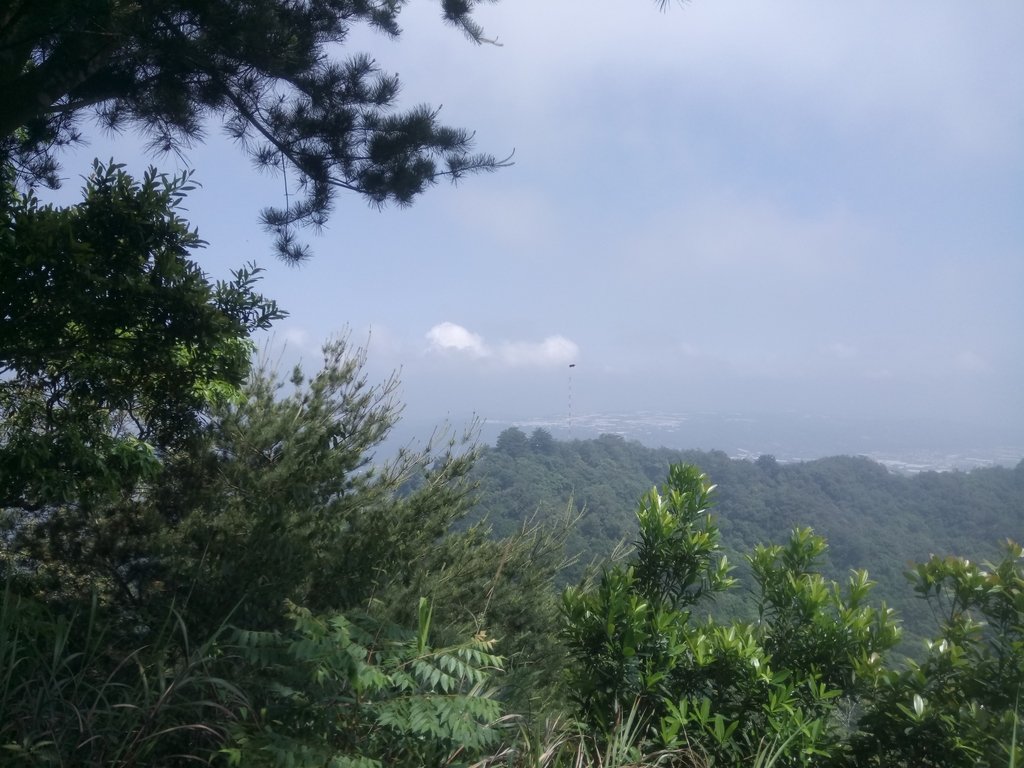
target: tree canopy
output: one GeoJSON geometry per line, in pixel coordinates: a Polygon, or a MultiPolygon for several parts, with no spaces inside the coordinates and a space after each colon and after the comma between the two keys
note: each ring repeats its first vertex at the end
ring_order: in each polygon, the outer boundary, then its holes
{"type": "MultiPolygon", "coordinates": [[[[280,207],[267,207],[262,214],[263,223],[276,233],[278,253],[289,259],[301,259],[307,252],[295,239],[292,224],[322,225],[338,189],[356,192],[374,204],[408,205],[427,187],[444,178],[455,180],[470,172],[494,170],[506,162],[473,150],[473,133],[441,124],[437,109],[424,105],[398,110],[399,78],[383,71],[369,54],[354,53],[340,59],[335,53],[355,24],[366,24],[391,38],[400,35],[399,15],[408,0],[87,0],[10,0],[0,11],[0,90],[5,96],[0,116],[0,161],[13,164],[24,184],[58,184],[58,149],[82,140],[81,118],[92,112],[106,128],[139,130],[156,150],[178,150],[204,138],[211,122],[218,119],[259,167],[280,170],[298,179],[300,194],[280,207]]],[[[479,44],[486,39],[471,14],[481,0],[441,0],[442,19],[479,44]]]]}
{"type": "Polygon", "coordinates": [[[171,180],[151,171],[138,182],[117,166],[96,165],[86,182],[82,202],[65,209],[42,205],[32,196],[7,195],[0,203],[0,460],[0,505],[27,510],[115,487],[145,471],[148,454],[175,446],[196,432],[204,408],[215,399],[235,396],[248,373],[253,346],[249,336],[281,316],[275,304],[253,290],[258,270],[243,267],[230,281],[210,282],[191,257],[203,243],[177,210],[189,186],[187,174],[171,180]]]}

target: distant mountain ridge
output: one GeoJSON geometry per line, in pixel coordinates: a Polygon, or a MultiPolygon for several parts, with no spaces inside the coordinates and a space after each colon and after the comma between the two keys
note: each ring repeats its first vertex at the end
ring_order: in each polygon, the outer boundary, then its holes
{"type": "Polygon", "coordinates": [[[630,540],[635,531],[634,509],[640,494],[664,482],[670,463],[696,463],[718,486],[715,511],[730,558],[737,562],[758,543],[779,542],[795,527],[810,527],[827,538],[831,546],[823,570],[842,583],[852,568],[866,568],[879,585],[875,596],[897,607],[914,634],[926,634],[930,618],[922,601],[916,600],[902,575],[911,561],[925,560],[931,554],[955,554],[981,560],[993,557],[1004,539],[1024,540],[1024,460],[1012,468],[994,466],[965,471],[896,474],[866,457],[839,456],[785,464],[766,454],[755,460],[732,458],[722,451],[654,449],[616,435],[566,441],[557,440],[545,429],[501,431],[493,448],[485,448],[474,471],[480,494],[471,519],[486,519],[497,535],[507,535],[530,519],[551,520],[563,515],[568,505],[584,512],[567,545],[580,564],[566,574],[568,581],[579,577],[584,564],[606,558],[620,540],[630,540]]]}
{"type": "Polygon", "coordinates": [[[603,434],[615,434],[653,448],[721,450],[734,458],[753,458],[770,453],[780,462],[806,461],[836,455],[864,455],[898,472],[941,471],[991,466],[1014,466],[1024,458],[1024,436],[1009,428],[959,422],[912,419],[884,420],[875,418],[835,417],[799,413],[693,412],[651,411],[577,414],[572,417],[564,416],[487,420],[483,425],[481,440],[492,444],[502,430],[515,425],[528,432],[541,427],[560,440],[596,438],[603,434]]]}

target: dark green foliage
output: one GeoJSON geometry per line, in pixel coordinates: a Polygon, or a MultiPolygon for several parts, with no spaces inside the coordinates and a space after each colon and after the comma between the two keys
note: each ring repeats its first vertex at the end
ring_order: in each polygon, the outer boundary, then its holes
{"type": "Polygon", "coordinates": [[[584,718],[609,735],[623,712],[635,701],[654,741],[670,749],[686,744],[715,764],[741,765],[753,760],[766,743],[787,745],[777,765],[810,765],[840,753],[842,741],[835,729],[838,702],[854,699],[879,670],[880,657],[899,637],[890,611],[868,607],[864,602],[871,585],[863,572],[852,576],[846,595],[814,571],[817,558],[825,551],[824,541],[805,530],[797,530],[786,547],[761,547],[749,558],[758,587],[759,620],[756,624],[702,620],[693,615],[699,603],[736,584],[718,541],[718,532],[707,512],[712,487],[695,467],[673,466],[665,489],[645,495],[636,511],[640,531],[634,560],[605,570],[596,589],[570,588],[563,599],[564,633],[569,650],[569,688],[584,718]]]}
{"type": "Polygon", "coordinates": [[[553,582],[564,563],[564,540],[572,520],[566,519],[558,526],[529,524],[511,536],[495,540],[484,527],[476,526],[464,532],[448,534],[425,552],[417,568],[406,570],[406,579],[393,581],[380,593],[373,610],[403,625],[411,625],[416,618],[407,612],[418,596],[426,596],[434,605],[434,628],[440,642],[454,642],[483,628],[497,641],[496,649],[506,658],[504,674],[494,682],[501,684],[501,698],[510,710],[523,714],[534,714],[560,708],[564,693],[561,689],[564,649],[552,627],[557,625],[559,604],[553,582]]]}
{"type": "Polygon", "coordinates": [[[862,766],[913,766],[917,768],[993,768],[1022,763],[1024,752],[1015,740],[1024,678],[1024,549],[1008,540],[1001,559],[991,564],[978,564],[959,557],[935,557],[915,566],[909,574],[917,595],[931,606],[938,621],[938,637],[928,642],[925,656],[904,670],[890,671],[879,677],[856,736],[851,764],[862,766]]]}
{"type": "Polygon", "coordinates": [[[514,427],[505,430],[500,434],[496,442],[496,450],[513,458],[517,458],[527,453],[531,447],[530,442],[525,433],[514,427]]]}
{"type": "Polygon", "coordinates": [[[465,478],[476,455],[467,446],[439,432],[438,440],[421,452],[403,452],[389,462],[374,460],[374,452],[399,416],[393,396],[396,379],[371,386],[362,371],[365,353],[340,339],[326,346],[323,368],[307,380],[297,371],[287,386],[267,372],[254,372],[243,400],[213,410],[203,452],[173,460],[149,504],[167,525],[155,544],[165,566],[151,575],[150,600],[189,601],[189,616],[212,627],[228,613],[241,626],[272,626],[285,599],[316,612],[361,609],[404,626],[416,621],[407,608],[426,596],[435,604],[435,628],[444,643],[486,627],[500,641],[513,669],[524,671],[558,656],[548,633],[556,611],[551,585],[563,558],[562,534],[532,526],[495,542],[477,528],[454,534],[450,529],[466,513],[473,489],[465,478]]]}
{"type": "MultiPolygon", "coordinates": [[[[86,113],[95,113],[107,128],[139,130],[157,150],[180,149],[204,138],[209,122],[217,118],[260,167],[280,170],[298,179],[300,194],[284,208],[267,208],[262,218],[277,234],[277,248],[285,258],[301,259],[307,252],[294,241],[292,223],[324,224],[337,189],[356,191],[374,204],[407,204],[434,182],[504,165],[492,156],[472,153],[472,133],[439,124],[436,110],[423,105],[397,112],[398,76],[384,73],[367,53],[334,58],[354,25],[365,24],[387,36],[397,37],[404,0],[311,0],[299,3],[276,0],[172,0],[50,0],[11,0],[0,11],[0,90],[6,99],[0,120],[0,165],[13,164],[25,181],[57,185],[57,149],[80,140],[78,126],[86,113]]],[[[442,0],[443,18],[479,43],[483,32],[470,16],[478,0],[442,0]]]]}
{"type": "Polygon", "coordinates": [[[251,761],[276,756],[285,765],[349,739],[354,748],[334,755],[365,763],[371,742],[379,763],[416,765],[478,754],[495,738],[487,726],[499,713],[497,701],[476,688],[497,664],[485,626],[513,648],[512,674],[503,696],[528,703],[562,657],[550,631],[557,610],[550,582],[561,560],[559,539],[534,527],[507,541],[491,541],[478,528],[452,535],[450,526],[465,513],[470,486],[463,480],[474,456],[454,441],[383,464],[373,454],[397,417],[393,379],[372,387],[362,373],[363,354],[338,341],[325,350],[325,367],[307,381],[298,371],[288,384],[248,367],[251,330],[266,326],[279,313],[252,290],[253,272],[241,271],[233,283],[212,286],[188,257],[201,241],[174,212],[189,181],[148,176],[137,184],[117,168],[97,168],[82,204],[71,209],[46,209],[6,187],[3,267],[10,311],[0,329],[10,376],[5,379],[0,450],[6,463],[2,562],[14,605],[0,623],[0,678],[3,688],[0,748],[30,764],[176,765],[194,755],[205,762],[228,741],[251,761]],[[290,662],[274,669],[254,666],[248,643],[242,660],[217,640],[226,619],[248,630],[239,636],[273,638],[290,662]],[[319,642],[317,653],[344,650],[387,679],[377,684],[337,676],[331,693],[317,661],[302,651],[319,642]],[[438,600],[436,633],[450,648],[433,652],[398,629],[425,619],[404,613],[398,602],[410,595],[438,600]],[[305,709],[283,687],[302,680],[310,703],[305,709]],[[309,719],[314,712],[335,731],[319,732],[309,719]],[[263,708],[277,708],[279,719],[262,719],[263,708]],[[341,642],[345,630],[357,637],[358,647],[341,642]]]}
{"type": "Polygon", "coordinates": [[[539,454],[551,454],[555,452],[556,448],[554,439],[550,432],[540,428],[536,428],[531,434],[529,438],[530,449],[539,454]]]}
{"type": "Polygon", "coordinates": [[[631,537],[635,531],[635,519],[628,518],[622,511],[632,508],[640,495],[662,480],[668,463],[652,458],[650,468],[639,464],[636,446],[614,436],[604,436],[598,440],[565,442],[526,439],[526,451],[518,439],[513,439],[514,453],[498,448],[483,451],[472,476],[480,483],[479,500],[469,518],[487,520],[497,535],[507,535],[520,527],[523,521],[536,515],[538,520],[559,519],[569,503],[585,513],[568,538],[567,549],[577,560],[561,577],[566,581],[576,581],[590,562],[604,559],[621,539],[631,537]]]}
{"type": "Polygon", "coordinates": [[[403,452],[391,462],[370,461],[399,414],[393,396],[396,379],[370,386],[361,370],[365,353],[337,340],[325,349],[324,368],[307,381],[296,372],[287,393],[272,375],[256,372],[245,390],[246,400],[215,410],[203,458],[186,457],[173,463],[152,503],[162,520],[178,521],[161,542],[169,569],[155,577],[176,600],[189,600],[191,617],[204,617],[209,627],[229,612],[241,626],[271,626],[285,598],[316,612],[359,609],[404,626],[416,622],[409,610],[423,596],[435,605],[435,629],[442,642],[454,641],[487,627],[509,659],[510,678],[521,702],[545,693],[555,679],[561,652],[550,630],[558,610],[551,583],[563,561],[564,533],[532,525],[496,541],[479,528],[450,532],[469,507],[472,489],[465,479],[476,454],[445,436],[422,453],[403,452]]]}
{"type": "Polygon", "coordinates": [[[219,655],[213,641],[193,644],[173,614],[154,643],[127,648],[116,646],[104,631],[106,620],[95,604],[80,614],[62,616],[34,600],[15,596],[7,589],[0,604],[0,753],[4,766],[177,766],[205,762],[213,757],[248,701],[238,687],[213,673],[219,655]]]}
{"type": "Polygon", "coordinates": [[[138,183],[116,166],[96,165],[85,185],[82,202],[68,208],[42,207],[34,197],[7,197],[0,205],[0,307],[0,369],[6,374],[0,384],[0,506],[36,510],[48,503],[74,502],[123,490],[152,469],[153,450],[176,446],[195,433],[199,411],[212,401],[236,394],[248,371],[252,347],[247,338],[281,316],[275,305],[252,290],[258,270],[241,269],[230,283],[211,284],[191,256],[203,243],[176,211],[190,187],[187,174],[170,180],[151,171],[138,183]]]}
{"type": "Polygon", "coordinates": [[[325,347],[324,367],[307,381],[296,371],[287,394],[274,374],[255,371],[241,401],[221,407],[212,414],[203,452],[172,462],[161,487],[151,500],[161,519],[173,522],[160,543],[169,569],[160,579],[184,600],[198,580],[205,588],[191,597],[192,616],[206,615],[212,623],[235,609],[237,622],[263,627],[287,599],[316,611],[361,606],[392,578],[410,578],[418,560],[462,513],[467,488],[458,482],[472,457],[454,455],[446,445],[441,454],[403,455],[393,464],[371,466],[372,451],[390,430],[398,414],[392,396],[396,381],[370,386],[362,372],[363,354],[339,340],[325,347]],[[421,473],[425,479],[413,493],[401,496],[397,491],[410,476],[421,473]]]}
{"type": "MultiPolygon", "coordinates": [[[[878,584],[875,594],[899,611],[907,631],[903,651],[916,653],[932,619],[928,609],[905,589],[904,571],[908,562],[925,560],[933,553],[956,552],[977,560],[995,556],[992,541],[1024,537],[1024,462],[1014,469],[996,467],[965,472],[927,472],[912,476],[895,475],[866,458],[838,457],[785,465],[765,456],[755,462],[731,459],[722,452],[680,451],[648,448],[610,434],[594,440],[556,441],[551,449],[526,451],[514,457],[499,448],[484,450],[472,474],[481,486],[480,500],[469,519],[485,518],[499,535],[516,529],[524,518],[560,516],[569,500],[584,514],[567,542],[567,551],[578,563],[563,574],[564,584],[579,581],[588,563],[603,561],[622,540],[634,540],[638,529],[632,510],[639,495],[662,481],[667,466],[682,461],[700,466],[720,484],[715,509],[726,553],[737,563],[737,575],[748,572],[742,555],[761,543],[782,541],[787,531],[809,526],[828,540],[830,549],[821,556],[820,570],[826,577],[844,583],[850,570],[867,569],[878,584]]],[[[756,618],[756,607],[744,592],[722,594],[716,601],[715,614],[756,618]]]]}
{"type": "Polygon", "coordinates": [[[417,631],[405,631],[360,614],[317,616],[305,609],[289,606],[290,631],[262,633],[240,631],[237,636],[244,655],[259,676],[253,683],[261,709],[257,723],[238,728],[226,753],[232,766],[388,766],[469,765],[499,738],[492,725],[502,713],[489,685],[491,674],[501,671],[502,659],[493,653],[494,642],[481,633],[453,647],[435,648],[428,643],[431,613],[427,600],[420,600],[417,631]]]}
{"type": "MultiPolygon", "coordinates": [[[[529,703],[537,682],[548,684],[561,657],[550,631],[556,611],[550,580],[560,561],[560,542],[534,528],[511,540],[493,542],[478,529],[450,535],[449,526],[463,513],[468,488],[461,480],[473,457],[450,442],[427,454],[403,454],[392,464],[372,465],[372,452],[394,421],[393,382],[370,387],[361,372],[363,357],[340,341],[327,347],[324,369],[307,382],[296,372],[287,396],[272,376],[254,374],[239,402],[223,402],[209,411],[205,441],[164,457],[165,468],[127,504],[98,508],[110,521],[136,513],[134,528],[109,524],[91,532],[91,548],[44,551],[35,571],[18,571],[19,588],[44,595],[59,609],[85,605],[92,589],[104,637],[95,646],[112,659],[134,660],[137,646],[161,648],[162,620],[177,605],[182,631],[196,638],[214,638],[226,616],[240,628],[242,660],[223,644],[202,652],[243,693],[211,715],[205,754],[224,746],[243,764],[322,764],[330,757],[340,764],[419,765],[478,757],[496,738],[488,726],[500,713],[495,694],[508,683],[497,675],[486,691],[480,686],[500,666],[493,652],[499,637],[512,647],[515,691],[502,696],[529,703]],[[438,604],[435,633],[445,645],[435,651],[426,647],[427,613],[407,615],[397,604],[409,594],[430,595],[438,604]],[[418,636],[398,629],[420,625],[418,636]]],[[[158,688],[149,679],[129,677],[114,686],[131,707],[158,688]]],[[[170,738],[153,739],[152,756],[139,764],[173,764],[170,738]]],[[[152,728],[177,727],[173,710],[154,709],[152,728]]],[[[66,760],[76,745],[74,732],[53,750],[54,760],[66,760]]],[[[39,707],[63,706],[53,690],[39,689],[39,707]]],[[[40,739],[25,720],[26,734],[9,736],[30,746],[40,739]]],[[[209,705],[186,697],[195,711],[209,705]]],[[[70,693],[73,707],[89,703],[70,693]]]]}
{"type": "Polygon", "coordinates": [[[153,565],[152,534],[162,526],[145,500],[170,459],[195,449],[209,408],[238,397],[249,368],[252,333],[267,326],[282,313],[253,289],[259,270],[240,269],[231,281],[212,284],[191,258],[202,243],[177,212],[189,185],[187,175],[168,180],[151,171],[138,182],[117,167],[97,165],[85,185],[81,204],[57,209],[5,190],[0,256],[0,364],[5,374],[0,384],[0,510],[4,533],[0,569],[8,578],[31,581],[31,592],[71,602],[87,598],[95,587],[130,606],[145,602],[139,585],[153,565]]]}

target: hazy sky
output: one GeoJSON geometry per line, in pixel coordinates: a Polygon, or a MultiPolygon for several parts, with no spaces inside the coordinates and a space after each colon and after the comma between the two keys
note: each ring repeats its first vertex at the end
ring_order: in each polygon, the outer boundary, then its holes
{"type": "MultiPolygon", "coordinates": [[[[516,150],[513,168],[432,189],[411,209],[377,212],[355,197],[340,198],[327,232],[311,240],[316,256],[299,269],[276,263],[256,219],[261,205],[282,203],[282,181],[258,174],[213,125],[209,143],[187,155],[204,187],[189,199],[189,217],[210,245],[202,261],[214,275],[252,258],[268,269],[264,286],[292,315],[276,329],[275,343],[313,363],[321,339],[348,326],[357,342],[369,337],[372,373],[402,367],[402,396],[414,416],[459,418],[472,410],[492,420],[566,413],[570,362],[575,411],[787,411],[887,417],[891,414],[993,424],[1024,434],[1024,4],[1020,0],[885,2],[695,0],[661,14],[652,0],[503,0],[477,16],[500,46],[476,46],[440,21],[436,3],[414,2],[403,15],[404,36],[396,43],[360,30],[347,50],[367,50],[403,79],[405,103],[442,105],[446,122],[476,130],[478,148],[500,156],[516,150]]],[[[127,136],[98,142],[64,164],[71,191],[91,156],[115,154],[139,170],[152,161],[170,172],[183,166],[177,157],[142,159],[127,136]]]]}

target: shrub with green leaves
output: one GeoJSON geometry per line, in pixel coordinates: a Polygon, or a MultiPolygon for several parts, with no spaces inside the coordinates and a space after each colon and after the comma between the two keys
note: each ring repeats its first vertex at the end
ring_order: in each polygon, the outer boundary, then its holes
{"type": "Polygon", "coordinates": [[[899,634],[889,609],[869,607],[865,601],[872,585],[864,572],[853,573],[845,592],[816,572],[826,542],[805,529],[796,530],[787,544],[758,547],[748,559],[757,585],[759,620],[752,624],[700,618],[695,613],[716,593],[735,586],[710,509],[713,486],[694,466],[673,466],[666,486],[643,497],[637,513],[640,531],[632,561],[606,570],[595,589],[568,589],[563,600],[563,634],[570,650],[570,687],[583,719],[609,735],[623,712],[637,701],[651,741],[668,748],[688,745],[708,765],[743,765],[775,749],[774,765],[811,765],[840,752],[836,713],[839,701],[853,697],[877,674],[882,654],[896,643],[899,634]]]}
{"type": "Polygon", "coordinates": [[[998,562],[978,564],[962,558],[933,556],[907,573],[918,595],[930,604],[939,624],[938,636],[927,644],[925,657],[902,670],[893,670],[879,676],[853,744],[851,764],[859,766],[903,766],[919,768],[981,768],[1021,765],[1024,755],[1016,737],[1021,691],[1024,686],[1024,547],[1007,540],[1002,558],[998,562]]]}
{"type": "Polygon", "coordinates": [[[502,713],[494,693],[491,676],[502,669],[502,659],[493,653],[494,641],[481,632],[456,646],[431,648],[428,638],[432,612],[426,600],[420,601],[418,630],[406,631],[359,614],[319,616],[292,604],[288,610],[293,629],[285,632],[238,632],[238,643],[255,676],[251,685],[260,702],[255,722],[237,727],[233,744],[224,750],[233,766],[330,766],[334,768],[393,766],[469,765],[497,743],[498,734],[493,725],[502,713]]]}
{"type": "Polygon", "coordinates": [[[637,698],[646,701],[653,712],[666,692],[664,685],[680,658],[691,609],[710,594],[730,586],[728,560],[720,553],[717,528],[707,510],[712,487],[694,466],[674,466],[662,494],[654,489],[641,500],[637,515],[641,525],[636,557],[628,564],[617,565],[605,571],[596,590],[569,587],[563,598],[563,634],[570,651],[570,693],[589,721],[606,731],[617,719],[619,712],[637,698]]]}

